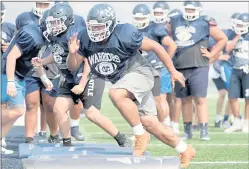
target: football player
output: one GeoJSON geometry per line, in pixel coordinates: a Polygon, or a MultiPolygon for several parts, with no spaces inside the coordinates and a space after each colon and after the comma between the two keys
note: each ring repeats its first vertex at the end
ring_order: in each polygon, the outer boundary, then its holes
{"type": "MultiPolygon", "coordinates": [[[[133,25],[135,25],[139,31],[140,32],[145,36],[157,42],[166,47],[170,57],[172,58],[174,54],[177,47],[173,40],[169,36],[167,31],[164,26],[160,23],[151,22],[151,16],[150,18],[151,13],[148,6],[144,4],[139,4],[134,7],[132,14],[133,16],[133,25]]],[[[161,86],[161,80],[163,84],[169,82],[171,86],[171,81],[167,79],[161,79],[161,73],[164,68],[163,64],[153,51],[145,52],[147,51],[142,51],[142,55],[146,58],[154,69],[153,68],[154,78],[154,86],[152,90],[152,93],[155,99],[155,101],[157,109],[157,113],[159,121],[163,123],[167,126],[170,126],[170,121],[168,113],[169,113],[169,108],[167,103],[165,94],[162,94],[164,96],[161,96],[161,92],[162,93],[166,93],[167,92],[162,90],[164,86],[161,86]]]]}
{"type": "MultiPolygon", "coordinates": [[[[84,136],[80,131],[79,127],[80,117],[80,113],[82,112],[82,108],[83,106],[81,101],[79,101],[79,103],[74,105],[72,109],[71,107],[70,114],[70,118],[71,132],[71,136],[75,138],[78,141],[82,141],[84,140],[84,136]]],[[[84,20],[81,16],[74,14],[74,20],[75,18],[74,25],[78,28],[85,27],[86,25],[84,20]]],[[[57,1],[57,0],[53,3],[57,4],[58,3],[64,3],[70,5],[68,1],[57,1]]],[[[80,74],[76,75],[79,76],[80,74]]],[[[81,71],[80,73],[82,73],[81,71]]]]}
{"type": "Polygon", "coordinates": [[[248,125],[249,113],[249,60],[248,56],[249,46],[249,34],[248,30],[249,26],[249,13],[242,13],[237,18],[234,23],[234,30],[236,34],[232,40],[227,44],[226,48],[226,52],[231,52],[234,58],[233,71],[230,80],[230,85],[228,91],[228,95],[234,117],[234,124],[229,128],[224,131],[228,133],[239,131],[246,133],[248,133],[249,123],[248,125]],[[238,98],[245,98],[245,118],[244,125],[240,116],[240,108],[238,98]]]}
{"type": "MultiPolygon", "coordinates": [[[[1,31],[2,29],[1,36],[1,54],[3,57],[3,54],[7,49],[9,46],[11,41],[14,36],[15,32],[15,25],[11,24],[13,23],[5,22],[4,19],[6,13],[6,9],[5,6],[3,2],[1,2],[1,19],[0,17],[1,21],[1,31]]],[[[1,144],[2,152],[6,154],[11,153],[13,152],[10,150],[5,149],[7,145],[6,144],[4,137],[3,136],[1,142],[3,143],[1,144]]],[[[1,103],[2,111],[7,108],[7,105],[5,103],[1,103]]]]}
{"type": "Polygon", "coordinates": [[[68,55],[69,50],[67,45],[72,35],[85,27],[77,28],[74,24],[74,16],[73,9],[68,5],[64,3],[57,3],[50,9],[49,16],[46,21],[47,32],[46,35],[50,35],[53,37],[50,43],[52,47],[52,54],[48,57],[43,59],[37,58],[33,59],[33,64],[36,66],[46,65],[46,64],[55,62],[61,71],[61,76],[63,76],[63,79],[59,89],[59,95],[56,99],[54,107],[54,111],[63,139],[63,146],[72,146],[71,140],[70,127],[70,122],[67,115],[67,111],[70,110],[74,103],[76,105],[79,99],[82,101],[83,105],[86,110],[85,114],[88,119],[100,127],[113,137],[121,147],[131,146],[131,144],[127,137],[119,132],[115,125],[106,117],[100,113],[101,103],[105,82],[99,78],[91,77],[88,81],[88,62],[86,62],[79,67],[79,73],[83,70],[82,77],[79,83],[79,85],[75,85],[75,79],[72,73],[68,68],[66,64],[66,60],[68,55]]]}
{"type": "Polygon", "coordinates": [[[72,71],[77,69],[83,61],[87,58],[93,74],[102,79],[110,81],[113,85],[109,91],[110,98],[115,106],[130,125],[136,138],[133,155],[138,156],[143,155],[146,150],[150,137],[150,132],[163,142],[169,145],[181,154],[181,163],[182,167],[190,166],[190,162],[195,155],[195,150],[191,145],[187,145],[176,136],[170,128],[167,128],[157,120],[157,112],[153,96],[151,91],[154,85],[154,76],[152,72],[152,68],[145,58],[141,54],[139,50],[144,51],[153,51],[161,60],[168,69],[171,74],[173,81],[178,80],[184,87],[184,79],[182,74],[175,70],[170,57],[162,46],[156,42],[143,36],[132,24],[116,24],[116,15],[114,10],[109,4],[96,4],[89,12],[87,18],[87,30],[83,29],[80,33],[73,36],[69,42],[69,54],[67,60],[68,69],[72,71]]]}
{"type": "MultiPolygon", "coordinates": [[[[182,110],[181,106],[181,98],[177,98],[175,95],[175,90],[173,95],[172,93],[173,96],[169,95],[168,99],[167,99],[170,106],[170,114],[171,122],[171,126],[175,133],[178,134],[180,133],[179,129],[179,125],[180,115],[182,110]],[[172,97],[174,98],[169,98],[172,97]],[[173,100],[173,104],[172,102],[173,100]]],[[[170,17],[168,18],[178,15],[182,15],[182,11],[178,9],[174,9],[172,10],[171,10],[168,16],[170,17]]],[[[169,23],[167,26],[168,32],[169,30],[172,37],[172,31],[169,23]]],[[[173,60],[175,59],[173,56],[173,60]]]]}
{"type": "MultiPolygon", "coordinates": [[[[228,52],[228,55],[224,49],[223,51],[224,54],[219,55],[219,60],[215,61],[210,67],[210,73],[212,77],[212,79],[216,87],[219,92],[219,96],[217,102],[216,112],[215,127],[219,127],[224,126],[222,127],[227,128],[231,127],[230,121],[229,123],[228,121],[229,117],[231,113],[231,109],[230,106],[229,101],[227,102],[225,112],[226,112],[223,119],[222,113],[223,105],[225,97],[226,96],[229,85],[230,79],[232,73],[233,59],[228,52]]],[[[233,28],[234,24],[234,20],[241,14],[238,13],[234,13],[231,17],[231,22],[232,26],[228,29],[224,29],[223,31],[226,35],[228,39],[228,40],[232,40],[236,35],[233,28]]],[[[215,43],[215,42],[211,37],[209,46],[212,47],[215,43]]]]}
{"type": "MultiPolygon", "coordinates": [[[[22,116],[25,111],[24,98],[25,100],[25,79],[24,79],[27,74],[32,68],[31,59],[37,54],[41,47],[44,43],[41,30],[35,23],[31,24],[27,20],[28,25],[25,26],[18,30],[7,50],[3,55],[2,64],[1,81],[2,85],[1,89],[2,95],[1,99],[1,103],[7,103],[7,109],[2,111],[2,137],[4,137],[12,127],[15,121],[21,116],[22,116]]],[[[49,80],[44,84],[48,90],[51,90],[52,84],[49,80]]],[[[4,152],[9,154],[14,152],[4,152]]],[[[5,151],[3,148],[1,151],[5,151]]]]}
{"type": "Polygon", "coordinates": [[[200,126],[200,139],[203,141],[210,140],[208,133],[208,111],[206,95],[207,95],[208,81],[209,64],[209,60],[216,56],[224,47],[227,42],[227,39],[225,35],[217,26],[216,22],[208,16],[201,16],[200,14],[202,7],[200,1],[196,0],[188,0],[183,3],[184,10],[182,15],[178,15],[171,17],[171,28],[173,33],[173,38],[177,44],[178,48],[175,57],[174,61],[176,69],[183,73],[186,80],[186,88],[184,88],[178,83],[176,83],[175,92],[176,90],[176,97],[182,98],[182,100],[184,127],[185,134],[183,138],[186,139],[192,139],[192,117],[193,109],[192,100],[193,98],[196,105],[196,109],[198,114],[200,126]],[[216,43],[214,48],[209,52],[207,49],[209,36],[213,37],[217,43],[216,43]]]}
{"type": "MultiPolygon", "coordinates": [[[[39,86],[42,86],[42,82],[36,78],[31,75],[33,74],[29,73],[25,78],[26,82],[26,94],[25,101],[26,105],[25,122],[25,135],[26,139],[25,142],[28,143],[33,143],[33,140],[36,126],[37,122],[38,109],[40,104],[39,99],[40,101],[40,95],[39,86]]],[[[34,2],[34,6],[30,12],[24,12],[17,16],[16,21],[16,29],[19,30],[23,27],[28,24],[34,23],[38,25],[40,25],[42,16],[45,10],[50,8],[51,7],[53,3],[52,2],[47,0],[47,1],[34,2]]],[[[46,139],[46,114],[44,110],[45,109],[50,109],[48,108],[44,108],[41,104],[40,108],[41,116],[41,131],[39,134],[42,140],[46,139]]],[[[46,102],[44,99],[46,99],[44,97],[43,101],[46,102]]]]}

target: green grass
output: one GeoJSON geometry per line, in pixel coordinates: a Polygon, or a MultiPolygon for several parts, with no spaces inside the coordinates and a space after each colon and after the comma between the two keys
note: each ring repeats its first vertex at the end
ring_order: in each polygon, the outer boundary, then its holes
{"type": "MultiPolygon", "coordinates": [[[[211,141],[207,142],[203,142],[199,140],[199,132],[194,132],[194,136],[192,140],[188,141],[187,142],[195,147],[197,151],[197,155],[193,162],[226,162],[233,161],[237,162],[244,161],[242,162],[249,161],[249,139],[247,134],[240,133],[230,134],[225,134],[223,129],[218,129],[213,127],[214,123],[215,115],[216,99],[209,99],[208,101],[210,118],[209,121],[209,130],[211,141]],[[223,144],[231,144],[228,146],[223,144]]],[[[132,132],[130,127],[110,101],[106,93],[103,98],[101,113],[105,115],[111,119],[121,132],[127,134],[128,136],[132,136],[132,132]]],[[[101,129],[84,118],[81,121],[81,129],[84,133],[86,137],[86,142],[109,143],[115,143],[114,139],[112,138],[101,129]]],[[[152,156],[178,156],[174,149],[162,144],[161,142],[152,137],[148,150],[152,156]]],[[[249,164],[235,164],[227,163],[219,164],[195,164],[193,163],[189,169],[249,169],[249,164]]],[[[180,128],[183,129],[182,122],[180,128]]],[[[244,108],[241,109],[244,110],[244,108]]]]}

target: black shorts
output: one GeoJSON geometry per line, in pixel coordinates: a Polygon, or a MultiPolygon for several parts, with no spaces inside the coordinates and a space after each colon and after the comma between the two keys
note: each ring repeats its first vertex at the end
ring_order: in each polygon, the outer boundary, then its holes
{"type": "Polygon", "coordinates": [[[209,67],[200,67],[196,68],[192,68],[177,70],[180,72],[184,75],[186,87],[185,88],[181,86],[179,82],[177,82],[175,83],[175,87],[176,97],[179,98],[185,98],[189,96],[197,97],[198,98],[202,97],[206,97],[207,93],[208,83],[208,79],[209,67]]]}
{"type": "Polygon", "coordinates": [[[220,77],[216,79],[212,79],[218,91],[223,89],[227,90],[225,84],[225,82],[220,78],[222,77],[220,77]]]}
{"type": "Polygon", "coordinates": [[[161,77],[157,76],[155,77],[154,78],[154,85],[152,89],[152,93],[154,97],[160,96],[160,87],[161,83],[160,78],[161,77]]]}
{"type": "Polygon", "coordinates": [[[244,73],[243,70],[237,69],[233,69],[232,75],[230,79],[230,84],[228,92],[228,97],[231,98],[244,98],[248,100],[249,100],[249,74],[244,73]]]}
{"type": "Polygon", "coordinates": [[[91,78],[86,85],[85,89],[82,94],[78,95],[77,95],[70,91],[76,85],[72,83],[68,83],[65,81],[60,87],[59,92],[59,96],[68,96],[72,98],[75,104],[78,104],[79,100],[81,100],[83,104],[84,108],[84,109],[88,109],[92,106],[100,110],[101,106],[102,98],[104,90],[105,85],[105,81],[101,79],[97,78],[91,78]]]}

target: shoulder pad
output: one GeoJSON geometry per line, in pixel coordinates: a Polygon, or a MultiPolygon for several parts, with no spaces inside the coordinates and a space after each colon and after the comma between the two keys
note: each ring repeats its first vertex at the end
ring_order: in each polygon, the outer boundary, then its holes
{"type": "Polygon", "coordinates": [[[140,47],[142,43],[143,37],[142,33],[140,33],[134,25],[128,24],[120,24],[119,27],[120,30],[117,35],[122,43],[125,45],[126,49],[132,52],[134,52],[134,50],[136,50],[140,47]]]}
{"type": "Polygon", "coordinates": [[[208,22],[209,24],[209,25],[213,26],[217,26],[217,22],[216,22],[215,18],[211,17],[206,15],[205,17],[204,15],[204,20],[208,22]]]}

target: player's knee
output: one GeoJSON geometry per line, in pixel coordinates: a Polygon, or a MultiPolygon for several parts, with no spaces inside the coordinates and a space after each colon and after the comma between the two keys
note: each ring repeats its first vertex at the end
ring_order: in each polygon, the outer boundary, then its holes
{"type": "Polygon", "coordinates": [[[230,104],[236,103],[238,99],[236,98],[230,98],[229,101],[230,104]]]}
{"type": "Polygon", "coordinates": [[[87,110],[86,110],[85,114],[87,118],[91,121],[95,123],[97,120],[100,114],[100,111],[94,107],[92,105],[92,107],[87,110]]]}
{"type": "Polygon", "coordinates": [[[39,105],[39,100],[35,99],[31,100],[30,100],[26,102],[26,110],[27,112],[31,112],[36,111],[39,105]]]}
{"type": "Polygon", "coordinates": [[[228,92],[224,89],[223,89],[219,91],[219,97],[223,99],[226,97],[227,93],[228,92]]]}
{"type": "MultiPolygon", "coordinates": [[[[190,97],[185,98],[181,99],[183,105],[184,104],[192,104],[192,98],[190,97]]],[[[180,101],[179,98],[178,101],[180,101]]]]}
{"type": "Polygon", "coordinates": [[[194,101],[195,99],[195,104],[198,105],[202,105],[206,104],[206,98],[195,98],[194,101]]]}
{"type": "Polygon", "coordinates": [[[109,98],[113,101],[117,101],[118,97],[117,90],[115,89],[110,89],[109,92],[109,98]]]}
{"type": "Polygon", "coordinates": [[[12,119],[16,119],[20,117],[24,114],[25,110],[24,108],[12,108],[8,110],[8,113],[14,118],[12,119]]]}
{"type": "Polygon", "coordinates": [[[156,116],[143,116],[145,117],[141,117],[141,122],[143,126],[144,126],[146,130],[150,130],[151,129],[158,123],[159,123],[159,122],[156,116]]]}

